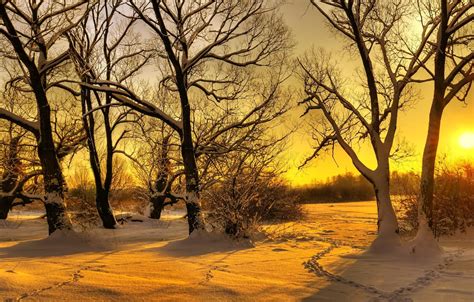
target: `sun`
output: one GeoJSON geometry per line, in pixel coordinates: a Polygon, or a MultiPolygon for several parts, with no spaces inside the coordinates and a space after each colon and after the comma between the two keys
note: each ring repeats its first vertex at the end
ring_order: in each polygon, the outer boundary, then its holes
{"type": "Polygon", "coordinates": [[[466,149],[470,149],[474,148],[474,132],[465,132],[467,133],[463,133],[459,138],[459,144],[462,148],[466,149]]]}

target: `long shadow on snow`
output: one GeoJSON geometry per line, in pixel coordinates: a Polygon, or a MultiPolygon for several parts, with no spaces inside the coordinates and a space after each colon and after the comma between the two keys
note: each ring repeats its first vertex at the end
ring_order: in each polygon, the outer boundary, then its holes
{"type": "Polygon", "coordinates": [[[197,231],[192,233],[189,237],[180,240],[172,241],[161,247],[149,249],[148,251],[152,251],[171,256],[180,257],[196,256],[213,253],[238,251],[240,250],[249,249],[254,247],[253,243],[249,240],[245,239],[239,240],[235,240],[224,234],[215,232],[209,233],[204,231],[200,232],[197,231]]]}
{"type": "Polygon", "coordinates": [[[61,256],[77,254],[81,253],[106,251],[114,249],[113,243],[98,239],[93,239],[90,234],[81,233],[77,233],[73,231],[57,231],[50,236],[43,239],[36,240],[24,241],[12,246],[4,248],[0,248],[0,258],[37,258],[55,256],[61,256]]]}

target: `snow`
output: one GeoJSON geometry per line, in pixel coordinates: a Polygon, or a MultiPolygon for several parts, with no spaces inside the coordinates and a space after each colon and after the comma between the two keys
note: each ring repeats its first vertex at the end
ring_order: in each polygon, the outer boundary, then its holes
{"type": "Polygon", "coordinates": [[[180,212],[165,211],[163,220],[158,221],[135,215],[119,228],[114,230],[96,229],[80,233],[68,231],[57,232],[48,238],[46,221],[37,217],[42,213],[13,212],[10,219],[0,223],[0,300],[29,301],[302,301],[474,301],[474,231],[440,240],[445,253],[426,257],[406,253],[402,256],[396,254],[376,255],[365,252],[376,235],[376,207],[374,202],[330,204],[307,205],[308,216],[301,222],[265,225],[261,233],[250,240],[233,241],[221,234],[199,231],[187,238],[187,223],[180,212]]]}

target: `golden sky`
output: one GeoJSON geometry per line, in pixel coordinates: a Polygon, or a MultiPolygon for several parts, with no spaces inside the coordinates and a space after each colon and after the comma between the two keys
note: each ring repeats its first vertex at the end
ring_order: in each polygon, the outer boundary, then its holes
{"type": "MultiPolygon", "coordinates": [[[[296,55],[300,55],[312,47],[322,47],[337,53],[343,53],[344,40],[339,36],[335,36],[315,9],[309,5],[309,1],[303,0],[292,0],[281,9],[287,23],[291,29],[296,43],[296,55]]],[[[347,172],[355,172],[350,159],[340,150],[336,150],[335,157],[337,164],[329,154],[320,157],[304,168],[300,170],[296,168],[312,150],[311,136],[302,129],[292,139],[292,144],[287,154],[289,169],[286,175],[293,185],[302,185],[324,180],[331,176],[347,172]]],[[[439,155],[446,155],[449,161],[465,160],[474,161],[474,148],[461,148],[460,137],[467,133],[474,133],[474,93],[471,89],[467,104],[460,103],[454,100],[446,109],[443,117],[439,151],[439,155]]],[[[414,151],[414,157],[401,163],[393,163],[392,170],[419,170],[422,152],[428,124],[428,117],[432,92],[432,85],[426,84],[418,87],[420,98],[408,109],[402,112],[399,118],[398,137],[407,141],[414,151]]],[[[369,163],[372,162],[370,150],[360,149],[362,159],[369,163]]],[[[351,63],[342,61],[342,67],[351,63]]]]}

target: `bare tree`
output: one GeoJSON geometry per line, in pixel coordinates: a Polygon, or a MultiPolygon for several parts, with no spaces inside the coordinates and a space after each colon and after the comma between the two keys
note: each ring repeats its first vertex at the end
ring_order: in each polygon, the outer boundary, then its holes
{"type": "Polygon", "coordinates": [[[474,37],[473,33],[474,29],[473,23],[474,17],[474,3],[470,1],[455,0],[453,1],[441,0],[436,3],[429,1],[420,1],[418,7],[421,20],[439,24],[436,29],[436,34],[430,42],[435,47],[434,66],[425,63],[423,68],[434,83],[433,97],[429,117],[428,131],[423,154],[419,204],[419,225],[417,239],[422,241],[429,239],[425,236],[433,229],[433,205],[434,179],[436,158],[443,111],[452,100],[457,99],[464,102],[471,88],[474,77],[474,56],[473,45],[474,37]]]}
{"type": "Polygon", "coordinates": [[[316,110],[322,113],[322,119],[315,127],[318,143],[314,152],[305,163],[317,156],[321,151],[339,144],[352,161],[357,170],[373,185],[377,201],[378,215],[378,236],[372,245],[372,250],[385,249],[386,244],[399,245],[398,226],[396,215],[390,197],[390,158],[393,153],[399,110],[414,96],[409,83],[420,81],[414,77],[433,54],[433,49],[425,47],[437,24],[429,23],[424,25],[420,33],[415,33],[407,31],[415,11],[410,1],[401,0],[385,2],[372,0],[366,1],[320,1],[312,0],[312,4],[327,20],[333,30],[343,36],[349,43],[350,50],[356,52],[362,64],[363,72],[360,83],[354,85],[345,79],[331,56],[322,51],[309,54],[300,61],[302,79],[304,83],[305,98],[301,103],[306,105],[306,113],[316,110]],[[372,169],[362,161],[356,145],[362,144],[366,138],[376,161],[376,167],[372,169]]]}
{"type": "Polygon", "coordinates": [[[175,186],[177,180],[182,176],[181,161],[179,158],[179,137],[176,133],[160,120],[145,117],[138,123],[136,138],[139,142],[139,147],[132,151],[124,154],[131,160],[139,177],[142,181],[147,190],[146,195],[148,199],[150,208],[149,217],[153,219],[160,219],[164,207],[177,203],[181,198],[180,194],[175,194],[180,191],[175,186]]]}
{"type": "Polygon", "coordinates": [[[0,5],[0,16],[1,20],[0,34],[9,42],[11,53],[3,52],[3,56],[16,60],[24,72],[14,81],[24,83],[24,87],[34,95],[36,104],[37,116],[32,120],[19,116],[5,109],[0,109],[0,118],[9,120],[30,132],[36,137],[39,157],[41,164],[44,181],[44,201],[50,234],[59,229],[71,229],[71,223],[66,211],[66,206],[64,200],[64,179],[58,157],[58,153],[54,143],[50,102],[48,98],[48,90],[53,87],[49,79],[56,67],[64,63],[68,58],[68,49],[56,55],[61,37],[80,20],[84,6],[88,1],[82,0],[71,3],[67,1],[44,2],[35,0],[19,3],[15,1],[1,0],[0,5]],[[51,48],[55,48],[54,53],[51,48]]]}
{"type": "MultiPolygon", "coordinates": [[[[123,25],[116,17],[123,5],[123,1],[97,1],[92,7],[87,15],[74,30],[67,33],[76,66],[77,74],[81,81],[86,83],[103,78],[110,81],[112,77],[121,83],[133,76],[135,70],[133,64],[130,69],[123,67],[131,62],[127,58],[139,55],[143,50],[133,53],[129,45],[126,54],[121,44],[132,45],[134,41],[124,41],[135,20],[131,19],[128,23],[123,25]],[[100,60],[97,60],[99,50],[101,53],[100,60]],[[115,21],[118,25],[111,26],[115,21]]],[[[87,142],[90,162],[95,182],[96,194],[96,204],[99,215],[105,228],[114,229],[117,224],[109,199],[113,178],[113,170],[114,156],[120,144],[126,137],[128,130],[124,127],[128,120],[130,110],[123,110],[116,112],[110,105],[112,99],[109,93],[102,94],[97,92],[93,93],[86,89],[77,92],[71,89],[71,93],[81,97],[81,101],[83,126],[88,136],[87,142]],[[98,122],[102,122],[105,145],[105,165],[101,165],[100,142],[96,138],[96,133],[99,129],[98,122]],[[102,119],[98,121],[98,117],[93,107],[100,107],[98,111],[101,115],[102,119]],[[115,133],[120,131],[119,135],[115,138],[115,133]]]]}
{"type": "MultiPolygon", "coordinates": [[[[192,111],[192,123],[194,128],[195,152],[200,178],[201,192],[217,184],[224,173],[222,163],[227,161],[227,157],[234,156],[242,152],[249,153],[254,144],[256,149],[260,148],[257,142],[262,140],[266,131],[271,131],[271,126],[287,111],[289,96],[282,97],[280,92],[276,92],[280,85],[279,81],[275,83],[268,83],[269,96],[264,103],[252,104],[253,108],[250,112],[239,108],[240,103],[223,103],[219,106],[215,106],[213,101],[203,97],[193,96],[197,103],[192,111]]],[[[148,189],[151,207],[150,217],[158,219],[164,206],[172,205],[183,199],[184,194],[181,189],[182,178],[184,174],[182,167],[182,161],[179,157],[179,136],[162,122],[156,119],[145,118],[140,121],[136,138],[140,142],[138,149],[126,154],[133,162],[148,189]]],[[[166,95],[157,98],[162,100],[160,108],[169,112],[177,112],[171,108],[167,108],[171,102],[166,100],[166,95]]],[[[273,76],[278,72],[274,71],[273,76]]]]}
{"type": "MultiPolygon", "coordinates": [[[[127,18],[123,17],[123,13],[125,1],[117,0],[113,1],[98,1],[90,10],[89,14],[73,32],[67,33],[76,64],[76,70],[81,81],[85,83],[102,80],[107,81],[113,81],[125,85],[132,85],[135,75],[147,62],[151,57],[150,53],[132,30],[137,19],[135,17],[127,18]]],[[[91,165],[95,181],[96,191],[96,206],[105,228],[115,228],[116,223],[109,200],[110,192],[113,180],[114,158],[124,140],[128,137],[130,130],[128,124],[135,121],[138,117],[131,109],[123,107],[119,108],[113,107],[111,93],[107,92],[103,93],[86,89],[82,89],[80,93],[82,100],[83,124],[88,136],[88,147],[91,165]],[[100,141],[96,137],[100,127],[99,123],[102,123],[102,131],[105,142],[104,159],[106,164],[101,166],[100,141]],[[101,120],[97,115],[101,114],[101,120]]]]}
{"type": "Polygon", "coordinates": [[[285,148],[286,136],[276,137],[265,135],[266,129],[260,128],[252,139],[241,144],[225,156],[216,158],[213,163],[214,169],[212,186],[204,190],[207,209],[210,213],[211,225],[219,229],[223,229],[226,234],[235,237],[248,237],[268,215],[273,207],[277,207],[289,202],[280,177],[283,171],[279,156],[285,148]]]}
{"type": "MultiPolygon", "coordinates": [[[[38,185],[42,182],[42,174],[41,165],[38,160],[36,139],[30,132],[8,121],[1,120],[0,140],[1,154],[0,159],[2,175],[0,193],[0,208],[2,208],[2,216],[5,220],[10,209],[16,206],[29,204],[38,201],[43,201],[43,195],[38,185]]],[[[52,94],[53,100],[51,118],[55,147],[60,162],[71,158],[81,147],[84,140],[82,129],[78,126],[81,118],[74,118],[78,113],[66,105],[70,102],[62,100],[57,105],[52,94]]],[[[29,93],[18,91],[14,86],[3,92],[2,107],[7,108],[9,112],[27,116],[31,113],[34,102],[29,93]]]]}
{"type": "MultiPolygon", "coordinates": [[[[115,100],[140,112],[160,119],[179,134],[186,186],[185,202],[188,214],[189,231],[203,228],[200,200],[200,185],[199,170],[197,164],[192,122],[193,94],[203,94],[216,102],[231,101],[243,101],[259,99],[264,101],[275,96],[255,93],[252,96],[249,92],[250,83],[256,83],[247,80],[253,70],[279,64],[282,59],[277,57],[282,54],[290,47],[288,31],[274,7],[262,0],[242,1],[154,1],[129,1],[134,11],[156,36],[160,44],[158,51],[161,73],[160,89],[165,89],[176,95],[181,109],[181,119],[176,120],[151,103],[140,98],[127,87],[115,82],[97,81],[84,87],[105,92],[111,92],[115,100]]],[[[253,119],[253,108],[249,108],[250,114],[243,117],[240,123],[245,124],[253,119]]]]}

